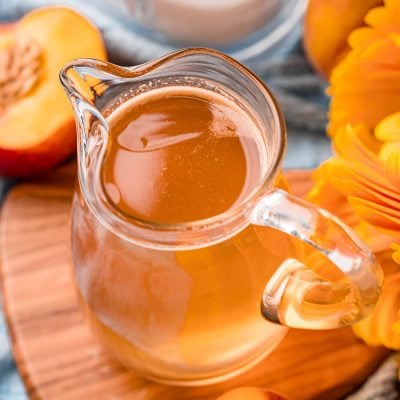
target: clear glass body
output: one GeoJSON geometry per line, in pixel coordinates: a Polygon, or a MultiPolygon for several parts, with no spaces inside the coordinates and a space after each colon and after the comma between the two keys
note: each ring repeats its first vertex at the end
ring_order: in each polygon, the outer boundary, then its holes
{"type": "MultiPolygon", "coordinates": [[[[72,219],[72,241],[76,280],[81,299],[92,326],[103,344],[127,367],[143,375],[162,382],[186,384],[210,383],[238,373],[254,364],[275,348],[283,337],[288,328],[265,320],[260,311],[260,303],[265,285],[279,265],[287,258],[296,254],[293,239],[283,233],[271,228],[251,225],[232,237],[219,243],[198,249],[174,251],[153,249],[127,242],[103,226],[90,211],[80,195],[76,194],[73,204],[72,219]]],[[[278,186],[287,187],[283,181],[278,186]]]]}
{"type": "Polygon", "coordinates": [[[75,276],[81,302],[95,331],[108,349],[127,367],[153,380],[180,385],[196,385],[215,382],[237,374],[253,365],[277,346],[289,326],[316,329],[329,329],[351,324],[368,315],[377,302],[382,282],[381,270],[371,252],[350,229],[332,215],[288,193],[286,185],[280,174],[286,139],[283,116],[273,96],[260,80],[238,62],[221,53],[206,49],[188,49],[137,67],[125,68],[94,60],[76,60],[61,71],[60,77],[76,113],[78,132],[78,170],[79,188],[72,204],[72,246],[75,276]],[[133,218],[127,219],[111,206],[102,188],[100,168],[110,134],[107,118],[129,99],[148,91],[169,86],[197,87],[214,92],[235,102],[257,119],[266,156],[261,179],[249,194],[229,210],[214,217],[189,223],[157,224],[133,218]],[[318,250],[324,257],[309,256],[303,242],[318,250]]]}

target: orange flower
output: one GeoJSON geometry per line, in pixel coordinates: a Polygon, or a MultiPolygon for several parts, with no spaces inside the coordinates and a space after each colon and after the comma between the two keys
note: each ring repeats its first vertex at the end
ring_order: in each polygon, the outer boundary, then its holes
{"type": "MultiPolygon", "coordinates": [[[[381,262],[385,275],[385,280],[382,296],[376,309],[372,315],[354,326],[354,333],[371,345],[384,345],[391,348],[400,349],[400,322],[397,322],[400,305],[400,268],[393,261],[400,262],[400,245],[394,242],[400,242],[400,185],[396,178],[400,172],[400,165],[390,162],[393,156],[399,153],[391,147],[385,147],[389,142],[383,144],[374,138],[367,126],[363,125],[352,126],[348,125],[338,130],[334,138],[335,157],[323,164],[314,174],[316,185],[309,195],[311,200],[334,213],[352,227],[377,255],[381,262]],[[391,258],[391,246],[395,253],[391,258]]],[[[389,137],[394,138],[395,134],[389,135],[389,131],[393,131],[390,124],[381,124],[379,129],[389,137]]]]}
{"type": "Polygon", "coordinates": [[[336,214],[351,226],[376,254],[381,262],[385,275],[385,279],[381,298],[373,314],[353,327],[356,334],[371,345],[382,345],[395,349],[400,349],[400,267],[396,264],[400,264],[400,0],[385,0],[384,6],[372,9],[365,18],[366,27],[357,29],[351,33],[348,40],[351,50],[347,55],[334,69],[330,77],[331,85],[328,92],[331,96],[329,133],[334,139],[335,157],[329,160],[317,170],[314,176],[316,184],[310,195],[311,200],[336,214]]]}
{"type": "Polygon", "coordinates": [[[374,312],[370,316],[354,325],[353,330],[356,335],[364,340],[369,345],[374,346],[378,346],[382,345],[392,349],[400,349],[400,324],[399,320],[400,300],[400,273],[389,274],[394,271],[387,271],[393,266],[389,257],[385,260],[386,255],[377,256],[379,257],[386,275],[381,296],[377,306],[374,312]]]}
{"type": "Polygon", "coordinates": [[[337,66],[332,72],[330,81],[331,85],[328,92],[332,97],[330,112],[330,119],[329,132],[331,136],[335,135],[339,128],[348,123],[354,124],[363,123],[372,129],[382,118],[400,110],[400,2],[396,0],[386,0],[384,6],[372,9],[367,15],[365,20],[368,26],[357,29],[349,36],[349,43],[352,49],[348,55],[337,66]]]}
{"type": "Polygon", "coordinates": [[[328,91],[331,97],[329,134],[333,137],[336,156],[325,163],[313,174],[316,184],[309,196],[311,200],[334,213],[351,226],[376,254],[381,262],[385,275],[384,285],[382,295],[376,309],[372,315],[354,326],[354,332],[371,345],[383,345],[395,349],[400,349],[400,267],[396,264],[400,264],[400,0],[386,0],[384,6],[375,8],[368,13],[365,20],[368,27],[356,29],[349,37],[349,44],[352,49],[344,59],[334,68],[330,78],[331,85],[328,91]]]}
{"type": "Polygon", "coordinates": [[[400,244],[394,243],[393,243],[391,247],[394,251],[393,256],[394,261],[399,264],[400,264],[400,244]]]}
{"type": "Polygon", "coordinates": [[[395,186],[400,187],[400,111],[382,120],[377,126],[375,130],[375,137],[384,142],[384,143],[379,152],[379,158],[386,164],[386,174],[388,178],[395,186]]]}
{"type": "Polygon", "coordinates": [[[330,211],[352,228],[365,243],[376,253],[388,250],[393,241],[392,237],[381,232],[357,215],[352,207],[343,191],[341,191],[345,185],[345,181],[339,178],[341,173],[346,167],[346,162],[338,158],[332,158],[320,166],[313,174],[314,186],[308,196],[309,200],[318,205],[330,211]]]}
{"type": "MultiPolygon", "coordinates": [[[[338,192],[345,196],[353,212],[358,216],[359,220],[355,223],[353,218],[351,225],[358,227],[364,221],[378,230],[373,235],[382,237],[380,232],[392,238],[392,242],[400,236],[400,186],[394,178],[400,170],[392,164],[381,160],[378,155],[382,148],[379,142],[375,140],[366,126],[360,125],[354,127],[347,125],[339,130],[334,139],[334,146],[337,157],[330,160],[322,167],[329,178],[326,177],[338,192]]],[[[313,193],[318,196],[321,192],[317,193],[315,188],[313,193]]],[[[347,210],[348,214],[352,212],[347,210]]]]}

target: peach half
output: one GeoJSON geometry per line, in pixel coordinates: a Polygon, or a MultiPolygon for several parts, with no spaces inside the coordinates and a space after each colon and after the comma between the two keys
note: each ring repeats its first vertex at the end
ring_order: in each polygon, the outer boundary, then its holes
{"type": "Polygon", "coordinates": [[[218,400],[288,400],[280,395],[267,390],[255,387],[241,387],[229,391],[225,393],[221,396],[216,399],[218,400]]]}
{"type": "Polygon", "coordinates": [[[370,9],[383,4],[383,0],[309,0],[304,22],[303,43],[304,47],[309,59],[315,68],[324,76],[328,78],[332,69],[350,50],[347,40],[350,33],[355,29],[364,25],[364,18],[370,9]]]}
{"type": "Polygon", "coordinates": [[[52,6],[35,10],[27,14],[16,23],[0,25],[0,176],[18,177],[40,173],[53,167],[72,154],[76,147],[75,125],[73,112],[64,91],[59,82],[59,71],[67,63],[75,58],[86,57],[105,59],[106,55],[101,35],[97,28],[79,13],[68,7],[52,6]]]}

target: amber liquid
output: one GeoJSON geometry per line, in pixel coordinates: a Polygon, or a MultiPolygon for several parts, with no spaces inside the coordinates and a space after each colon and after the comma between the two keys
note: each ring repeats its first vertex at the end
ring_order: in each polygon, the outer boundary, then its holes
{"type": "Polygon", "coordinates": [[[111,119],[111,138],[103,168],[103,182],[110,199],[119,210],[130,216],[158,223],[171,223],[195,221],[211,217],[222,213],[241,201],[257,184],[261,179],[262,169],[262,151],[260,131],[250,117],[236,106],[228,105],[222,96],[210,96],[206,90],[180,89],[169,89],[162,95],[148,95],[132,104],[128,104],[111,119]]]}
{"type": "MultiPolygon", "coordinates": [[[[215,381],[237,373],[259,360],[274,348],[283,336],[285,328],[267,322],[260,314],[260,301],[265,284],[282,261],[295,254],[295,246],[288,236],[270,228],[249,226],[234,237],[208,247],[179,251],[162,251],[129,243],[110,232],[95,219],[82,200],[77,197],[74,203],[73,226],[73,245],[76,276],[82,299],[87,309],[92,325],[107,348],[128,367],[153,379],[170,383],[191,384],[215,381]]],[[[133,222],[137,219],[159,223],[180,223],[212,217],[232,209],[245,200],[260,182],[267,166],[267,158],[262,145],[262,133],[255,120],[238,105],[220,95],[200,89],[183,87],[154,90],[128,101],[109,117],[111,133],[102,168],[103,189],[114,209],[133,222]]]]}

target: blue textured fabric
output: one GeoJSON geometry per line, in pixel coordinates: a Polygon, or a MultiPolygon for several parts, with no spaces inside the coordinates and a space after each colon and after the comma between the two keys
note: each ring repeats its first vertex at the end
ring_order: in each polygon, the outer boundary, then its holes
{"type": "MultiPolygon", "coordinates": [[[[275,94],[283,109],[287,120],[289,140],[284,167],[289,168],[313,168],[331,155],[329,139],[324,134],[326,119],[327,100],[324,94],[324,84],[318,77],[314,75],[304,57],[300,44],[288,54],[285,60],[270,60],[266,65],[263,77],[275,94]]],[[[106,2],[98,0],[92,1],[70,0],[64,1],[42,0],[0,0],[0,21],[15,20],[31,9],[41,5],[57,2],[71,4],[81,9],[99,26],[104,36],[109,57],[112,61],[118,63],[133,64],[144,55],[134,59],[132,48],[134,42],[136,52],[146,51],[146,45],[129,30],[123,30],[118,22],[118,18],[106,12],[106,2]],[[96,6],[101,3],[101,7],[96,6]]],[[[11,353],[11,349],[4,321],[0,311],[0,400],[22,400],[27,398],[24,387],[18,374],[11,353]]],[[[10,184],[0,180],[0,198],[10,184]]]]}
{"type": "Polygon", "coordinates": [[[17,372],[11,351],[11,347],[5,322],[0,311],[0,400],[25,400],[27,397],[24,386],[17,372]]]}

